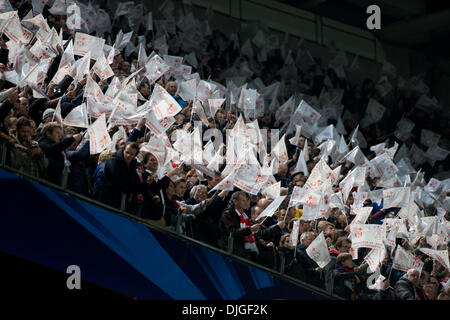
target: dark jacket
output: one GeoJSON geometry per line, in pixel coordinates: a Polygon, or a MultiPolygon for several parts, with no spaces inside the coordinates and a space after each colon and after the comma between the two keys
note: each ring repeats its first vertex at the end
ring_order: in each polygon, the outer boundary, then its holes
{"type": "Polygon", "coordinates": [[[415,289],[412,283],[405,276],[401,278],[400,278],[395,285],[394,289],[393,298],[395,300],[416,300],[415,289]]]}
{"type": "Polygon", "coordinates": [[[354,272],[350,272],[345,268],[338,264],[334,270],[334,294],[346,299],[352,299],[352,291],[351,287],[354,287],[356,295],[359,291],[359,285],[356,284],[355,275],[357,274],[354,272]]]}
{"type": "Polygon", "coordinates": [[[100,195],[100,191],[103,187],[103,180],[104,170],[106,163],[107,162],[102,162],[97,165],[97,167],[93,174],[94,186],[93,193],[93,197],[97,200],[99,199],[100,195]]]}
{"type": "Polygon", "coordinates": [[[7,116],[11,110],[14,106],[7,98],[2,104],[0,107],[0,129],[3,133],[8,134],[8,133],[5,127],[4,129],[3,122],[4,120],[7,116]]]}
{"type": "Polygon", "coordinates": [[[317,263],[312,259],[308,256],[306,251],[307,247],[301,244],[297,246],[297,259],[299,263],[302,267],[305,272],[307,278],[307,282],[318,287],[323,287],[323,281],[321,278],[321,274],[318,272],[314,270],[319,267],[317,263]]]}
{"type": "Polygon", "coordinates": [[[219,245],[221,248],[226,250],[228,247],[228,239],[230,232],[234,232],[234,240],[233,253],[240,256],[247,256],[245,248],[245,237],[250,235],[252,233],[250,227],[241,228],[240,223],[240,218],[236,212],[233,206],[231,205],[224,210],[220,219],[219,224],[220,235],[219,240],[219,245]]]}
{"type": "Polygon", "coordinates": [[[87,161],[90,155],[90,145],[89,141],[85,141],[81,147],[76,150],[70,150],[66,151],[68,159],[71,163],[70,170],[69,182],[69,186],[70,190],[82,195],[86,196],[90,195],[88,193],[89,188],[86,169],[87,165],[87,161]]]}
{"type": "Polygon", "coordinates": [[[75,141],[74,137],[63,138],[60,142],[56,143],[48,138],[44,137],[38,142],[41,148],[48,159],[49,160],[49,164],[47,168],[47,174],[49,181],[57,185],[61,185],[61,181],[62,173],[65,164],[64,161],[63,151],[70,147],[75,141]]]}
{"type": "Polygon", "coordinates": [[[121,199],[121,194],[123,193],[127,194],[136,191],[140,185],[140,180],[136,171],[137,165],[137,160],[135,159],[128,165],[125,163],[123,155],[123,149],[120,149],[108,160],[105,166],[103,178],[103,187],[100,191],[100,201],[111,206],[118,208],[120,207],[121,199]]]}

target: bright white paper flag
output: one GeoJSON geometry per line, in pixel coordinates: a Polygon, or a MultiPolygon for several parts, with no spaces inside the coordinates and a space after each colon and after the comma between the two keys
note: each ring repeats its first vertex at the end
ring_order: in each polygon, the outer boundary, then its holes
{"type": "Polygon", "coordinates": [[[450,271],[450,265],[449,261],[448,250],[434,250],[426,248],[422,248],[419,250],[426,254],[432,258],[436,260],[440,263],[449,271],[450,271]]]}
{"type": "Polygon", "coordinates": [[[103,114],[88,128],[88,132],[90,139],[90,154],[96,154],[100,153],[108,147],[111,143],[111,139],[107,129],[106,120],[105,114],[103,114]]]}
{"type": "Polygon", "coordinates": [[[365,225],[357,224],[351,224],[350,227],[350,231],[352,243],[352,248],[356,249],[361,247],[370,248],[380,249],[384,248],[384,241],[386,237],[385,225],[379,225],[369,224],[365,225]]]}
{"type": "Polygon", "coordinates": [[[257,221],[262,218],[266,217],[270,217],[273,216],[273,215],[278,208],[286,197],[285,194],[284,196],[280,196],[278,197],[269,204],[264,210],[255,220],[256,221],[257,221]]]}
{"type": "Polygon", "coordinates": [[[86,104],[84,103],[75,108],[64,118],[63,123],[64,125],[78,127],[84,128],[88,128],[89,127],[87,111],[86,104]]]}
{"type": "Polygon", "coordinates": [[[323,269],[331,260],[331,259],[326,241],[323,232],[321,232],[319,236],[316,237],[314,241],[310,244],[306,250],[306,252],[310,258],[316,262],[319,266],[319,267],[323,269]]]}
{"type": "Polygon", "coordinates": [[[182,109],[173,97],[162,87],[158,84],[156,84],[154,89],[150,100],[150,104],[154,110],[155,114],[157,120],[160,120],[166,117],[172,117],[179,113],[182,109]]]}

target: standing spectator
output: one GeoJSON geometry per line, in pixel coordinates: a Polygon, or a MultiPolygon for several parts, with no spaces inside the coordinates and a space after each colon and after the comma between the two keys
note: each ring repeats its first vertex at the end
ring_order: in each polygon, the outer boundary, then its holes
{"type": "Polygon", "coordinates": [[[100,198],[102,202],[114,207],[119,208],[121,203],[122,193],[128,194],[137,190],[139,186],[140,181],[136,171],[137,167],[137,160],[135,159],[139,151],[139,147],[137,143],[133,142],[128,142],[123,149],[118,150],[106,163],[104,171],[103,186],[100,192],[100,198]]]}
{"type": "Polygon", "coordinates": [[[233,232],[234,238],[233,253],[237,255],[251,260],[255,258],[255,254],[258,254],[258,249],[256,245],[255,233],[262,226],[259,224],[255,224],[251,225],[250,220],[245,211],[249,209],[250,205],[250,198],[247,193],[240,191],[236,191],[231,197],[229,206],[224,211],[219,222],[219,226],[221,235],[219,244],[222,249],[227,249],[228,239],[230,232],[233,232]]]}
{"type": "Polygon", "coordinates": [[[31,120],[25,117],[20,117],[17,122],[16,126],[17,138],[17,143],[11,151],[11,166],[29,175],[41,178],[46,178],[46,169],[49,163],[47,159],[39,146],[38,142],[32,140],[32,127],[31,120]]]}
{"type": "Polygon", "coordinates": [[[314,232],[308,231],[301,234],[300,239],[300,243],[297,247],[297,252],[298,260],[306,274],[305,275],[308,282],[318,287],[323,288],[323,281],[321,276],[323,270],[319,267],[315,261],[308,256],[306,250],[311,243],[315,238],[314,232]]]}
{"type": "Polygon", "coordinates": [[[349,253],[342,253],[337,256],[336,261],[336,268],[334,272],[334,293],[342,297],[347,299],[356,300],[360,291],[359,286],[361,282],[353,267],[352,255],[349,253]]]}
{"type": "Polygon", "coordinates": [[[419,297],[416,291],[417,286],[418,287],[420,279],[418,270],[414,269],[410,269],[403,277],[399,279],[394,288],[394,299],[399,300],[419,300],[419,297]]]}
{"type": "Polygon", "coordinates": [[[39,144],[49,161],[49,164],[47,168],[47,174],[49,181],[60,186],[62,182],[61,179],[64,166],[70,166],[65,150],[75,143],[79,143],[82,137],[82,134],[76,134],[71,137],[63,138],[63,131],[60,125],[55,122],[51,122],[44,125],[41,131],[42,138],[39,143],[39,144]]]}

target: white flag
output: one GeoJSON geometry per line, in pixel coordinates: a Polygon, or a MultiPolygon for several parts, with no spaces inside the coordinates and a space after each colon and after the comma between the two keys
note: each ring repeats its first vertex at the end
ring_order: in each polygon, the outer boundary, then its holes
{"type": "Polygon", "coordinates": [[[351,224],[365,224],[373,208],[371,206],[369,207],[358,207],[352,206],[351,209],[352,213],[356,215],[351,224]]]}
{"type": "Polygon", "coordinates": [[[196,98],[202,102],[204,104],[206,104],[211,95],[214,91],[216,87],[217,86],[209,82],[202,80],[198,83],[197,90],[197,94],[196,98]]]}
{"type": "Polygon", "coordinates": [[[190,79],[192,80],[185,81],[180,83],[179,88],[179,96],[185,101],[192,101],[194,100],[197,93],[197,80],[195,79],[190,79]]]}
{"type": "Polygon", "coordinates": [[[280,196],[281,186],[281,181],[271,185],[270,185],[262,189],[262,194],[269,199],[275,199],[280,196]]]}
{"type": "Polygon", "coordinates": [[[84,128],[88,128],[89,127],[87,110],[86,105],[84,102],[83,104],[82,104],[75,108],[64,118],[63,123],[64,125],[78,127],[84,128]]]}
{"type": "Polygon", "coordinates": [[[162,135],[166,131],[170,128],[175,121],[176,121],[174,117],[166,117],[162,119],[158,120],[155,115],[154,109],[150,109],[146,115],[145,114],[146,121],[146,125],[152,133],[158,136],[162,135]]]}
{"type": "Polygon", "coordinates": [[[107,129],[106,118],[105,114],[103,114],[88,128],[88,132],[90,141],[90,154],[96,154],[100,153],[108,147],[111,143],[111,139],[107,129]]]}
{"type": "Polygon", "coordinates": [[[300,220],[298,219],[294,221],[291,233],[290,234],[289,241],[289,245],[293,247],[296,247],[298,243],[299,239],[299,234],[300,220]]]}
{"type": "Polygon", "coordinates": [[[303,151],[301,149],[295,169],[295,173],[299,172],[303,172],[304,176],[309,176],[309,172],[304,158],[303,151]]]}
{"type": "Polygon", "coordinates": [[[151,84],[152,84],[157,80],[164,74],[170,70],[170,66],[163,60],[157,55],[154,55],[146,65],[145,67],[146,69],[145,75],[148,79],[151,84]]]}
{"type": "Polygon", "coordinates": [[[279,196],[274,200],[273,200],[255,220],[256,221],[258,221],[263,218],[273,216],[273,215],[278,208],[286,197],[287,196],[279,196]]]}
{"type": "Polygon", "coordinates": [[[447,150],[439,147],[440,146],[435,145],[431,147],[426,151],[425,156],[430,159],[437,161],[445,160],[450,152],[450,151],[447,150]]]}
{"type": "Polygon", "coordinates": [[[308,190],[308,189],[301,187],[295,186],[292,192],[290,200],[288,206],[288,208],[290,208],[302,203],[302,201],[308,190]]]}
{"type": "Polygon", "coordinates": [[[418,258],[414,256],[410,253],[408,251],[404,250],[402,246],[398,245],[396,251],[392,268],[403,271],[407,272],[410,269],[415,269],[419,271],[419,275],[421,273],[422,269],[424,263],[418,258]]]}
{"type": "Polygon", "coordinates": [[[100,38],[89,35],[83,33],[77,32],[75,36],[74,49],[73,51],[75,55],[86,56],[89,52],[91,59],[97,60],[103,52],[103,48],[105,43],[105,39],[100,38]]]}
{"type": "Polygon", "coordinates": [[[379,267],[379,265],[384,259],[386,255],[386,250],[383,246],[381,249],[372,249],[367,255],[364,260],[369,265],[369,269],[373,272],[379,267]]]}
{"type": "Polygon", "coordinates": [[[100,78],[101,80],[105,80],[115,75],[114,74],[114,73],[105,57],[104,53],[102,52],[101,51],[97,60],[92,69],[100,78]]]}
{"type": "Polygon", "coordinates": [[[234,185],[240,189],[253,195],[257,195],[260,189],[266,184],[268,177],[261,174],[258,166],[249,164],[243,164],[238,170],[234,181],[234,185]]]}
{"type": "Polygon", "coordinates": [[[350,227],[350,232],[352,243],[352,248],[357,249],[362,247],[367,248],[371,248],[380,249],[384,248],[384,241],[386,237],[385,225],[364,224],[351,224],[350,227]]]}
{"type": "Polygon", "coordinates": [[[224,102],[226,100],[224,99],[208,99],[208,103],[210,108],[211,115],[214,119],[216,113],[220,108],[224,102]]]}
{"type": "Polygon", "coordinates": [[[326,265],[327,266],[331,259],[326,241],[323,232],[321,232],[319,236],[316,237],[314,241],[310,244],[306,250],[307,255],[319,265],[319,267],[323,269],[326,265]]]}
{"type": "Polygon", "coordinates": [[[385,190],[383,190],[383,208],[399,207],[401,208],[404,204],[409,202],[411,189],[409,188],[411,187],[401,187],[397,188],[392,188],[385,190]]]}
{"type": "Polygon", "coordinates": [[[424,248],[422,248],[419,250],[426,254],[432,258],[436,260],[440,263],[449,271],[450,271],[450,265],[449,261],[448,250],[447,249],[443,250],[435,250],[424,248]]]}
{"type": "Polygon", "coordinates": [[[233,170],[230,174],[225,177],[221,182],[214,187],[211,191],[221,190],[225,190],[232,191],[234,188],[234,181],[237,171],[238,170],[233,170]]]}
{"type": "Polygon", "coordinates": [[[437,145],[440,139],[441,135],[431,131],[430,130],[422,129],[421,134],[421,144],[428,147],[433,147],[431,146],[437,145]]]}
{"type": "Polygon", "coordinates": [[[179,113],[182,109],[173,97],[162,87],[158,84],[156,84],[154,89],[150,100],[150,104],[155,112],[156,120],[160,120],[166,117],[174,116],[179,113]]]}

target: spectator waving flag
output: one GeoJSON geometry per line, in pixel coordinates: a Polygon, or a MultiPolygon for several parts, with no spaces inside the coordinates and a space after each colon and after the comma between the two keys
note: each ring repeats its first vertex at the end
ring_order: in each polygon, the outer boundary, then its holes
{"type": "Polygon", "coordinates": [[[88,128],[88,132],[90,141],[90,154],[96,154],[100,153],[108,147],[111,143],[111,139],[107,129],[106,122],[106,117],[104,113],[88,128]]]}
{"type": "Polygon", "coordinates": [[[158,84],[155,84],[155,88],[152,94],[150,101],[150,106],[154,109],[156,120],[160,120],[166,117],[174,116],[181,111],[181,107],[179,105],[171,95],[162,87],[158,84]]]}
{"type": "Polygon", "coordinates": [[[324,268],[328,265],[331,260],[331,256],[330,256],[328,248],[323,232],[321,232],[315,239],[315,240],[311,242],[311,243],[306,250],[307,255],[318,264],[320,268],[324,268]]]}

